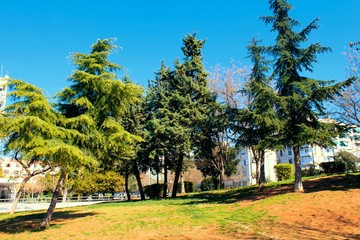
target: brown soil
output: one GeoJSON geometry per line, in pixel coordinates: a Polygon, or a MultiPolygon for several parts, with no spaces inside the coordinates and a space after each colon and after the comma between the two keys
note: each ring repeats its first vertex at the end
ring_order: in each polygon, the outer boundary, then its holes
{"type": "Polygon", "coordinates": [[[275,219],[276,224],[271,224],[262,229],[264,239],[360,239],[360,177],[352,178],[346,177],[329,177],[311,180],[304,182],[304,193],[293,193],[293,185],[284,186],[279,188],[264,191],[262,194],[250,197],[242,203],[247,205],[268,197],[279,194],[286,194],[287,200],[279,201],[273,204],[268,204],[260,209],[268,211],[275,219]]]}

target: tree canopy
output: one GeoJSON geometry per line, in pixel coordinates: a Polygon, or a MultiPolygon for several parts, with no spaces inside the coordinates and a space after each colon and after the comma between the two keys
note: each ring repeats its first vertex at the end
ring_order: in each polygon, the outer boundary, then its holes
{"type": "Polygon", "coordinates": [[[352,83],[354,79],[349,79],[343,82],[336,83],[333,81],[318,80],[305,77],[301,75],[304,71],[312,72],[314,63],[317,63],[317,55],[331,50],[327,47],[323,47],[320,43],[315,43],[305,47],[304,46],[307,41],[308,36],[313,30],[318,28],[318,19],[313,20],[312,22],[299,32],[294,29],[301,24],[297,21],[289,16],[292,6],[285,0],[271,0],[270,5],[273,15],[260,18],[267,24],[271,24],[271,31],[276,33],[275,43],[268,51],[274,58],[273,72],[271,77],[275,79],[275,86],[279,100],[277,104],[277,116],[283,121],[284,125],[279,136],[284,145],[292,146],[295,158],[295,191],[303,191],[301,179],[301,169],[300,146],[307,144],[316,144],[322,146],[329,146],[333,144],[332,139],[337,133],[332,123],[320,121],[320,118],[326,114],[326,109],[324,103],[334,99],[335,95],[339,94],[342,89],[352,83]]]}

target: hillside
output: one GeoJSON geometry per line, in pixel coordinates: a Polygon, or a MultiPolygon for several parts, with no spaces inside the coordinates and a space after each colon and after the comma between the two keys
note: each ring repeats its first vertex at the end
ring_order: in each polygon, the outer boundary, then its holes
{"type": "Polygon", "coordinates": [[[300,239],[360,239],[360,174],[356,175],[325,177],[304,181],[305,193],[293,193],[291,184],[269,185],[259,192],[254,192],[256,188],[250,187],[188,195],[174,200],[156,200],[125,203],[111,203],[68,209],[57,209],[51,227],[46,230],[41,231],[36,228],[45,212],[20,213],[14,216],[6,214],[0,214],[0,239],[7,239],[300,239]]]}

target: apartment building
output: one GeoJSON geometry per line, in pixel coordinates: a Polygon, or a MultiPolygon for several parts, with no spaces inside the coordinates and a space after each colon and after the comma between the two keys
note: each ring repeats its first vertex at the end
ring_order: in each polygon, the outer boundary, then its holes
{"type": "MultiPolygon", "coordinates": [[[[327,148],[321,147],[317,145],[305,145],[301,147],[300,151],[301,163],[302,167],[306,167],[310,164],[318,166],[321,162],[326,162],[333,161],[336,154],[341,151],[346,151],[351,153],[360,158],[360,128],[355,126],[346,133],[341,134],[337,136],[334,140],[335,145],[327,148]]],[[[277,161],[280,163],[294,163],[294,158],[291,146],[277,152],[277,161]]]]}
{"type": "MultiPolygon", "coordinates": [[[[322,162],[328,162],[333,161],[336,154],[341,151],[346,151],[351,153],[360,158],[360,127],[355,126],[346,133],[338,135],[334,140],[335,146],[325,148],[317,145],[305,145],[300,148],[301,165],[304,168],[310,165],[314,165],[318,166],[322,162]]],[[[240,151],[239,157],[241,161],[238,167],[239,185],[237,186],[246,186],[256,184],[255,174],[256,170],[255,162],[252,153],[249,148],[245,148],[240,151]]],[[[287,163],[294,164],[294,157],[292,147],[287,147],[279,151],[266,151],[265,160],[265,178],[271,181],[276,181],[276,177],[274,167],[277,163],[287,163]]]]}
{"type": "Polygon", "coordinates": [[[0,77],[0,112],[2,112],[4,110],[6,103],[7,85],[8,81],[9,77],[10,76],[5,75],[5,77],[0,77]]]}
{"type": "MultiPolygon", "coordinates": [[[[3,199],[11,200],[14,199],[16,194],[17,188],[22,181],[24,176],[27,175],[27,174],[24,168],[15,160],[11,158],[5,157],[4,157],[0,159],[0,165],[2,172],[2,178],[0,178],[0,202],[2,198],[3,199]]],[[[36,162],[30,167],[30,171],[35,171],[43,168],[42,167],[40,163],[41,162],[36,162]]]]}
{"type": "MultiPolygon", "coordinates": [[[[247,186],[251,185],[256,184],[256,180],[255,176],[256,170],[256,165],[253,154],[250,148],[247,147],[240,150],[239,154],[240,162],[238,166],[238,173],[236,177],[238,178],[238,186],[247,186]]],[[[265,155],[265,178],[269,181],[276,181],[276,176],[274,171],[274,167],[277,163],[277,156],[275,151],[270,150],[266,150],[265,155]]]]}

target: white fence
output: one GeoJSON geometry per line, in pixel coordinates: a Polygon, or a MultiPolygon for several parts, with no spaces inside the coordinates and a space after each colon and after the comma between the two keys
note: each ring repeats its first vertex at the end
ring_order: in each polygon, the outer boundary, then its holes
{"type": "MultiPolygon", "coordinates": [[[[64,203],[62,197],[58,198],[56,208],[72,207],[77,206],[87,205],[99,203],[104,202],[110,202],[125,201],[128,199],[123,194],[119,196],[87,196],[79,198],[80,197],[68,197],[64,203]]],[[[37,198],[21,198],[17,206],[16,210],[17,212],[21,211],[38,210],[47,209],[51,201],[51,197],[41,197],[37,198]]],[[[0,213],[9,212],[13,203],[13,199],[0,199],[0,213]]],[[[133,196],[132,194],[131,199],[139,199],[138,196],[133,196]]]]}

